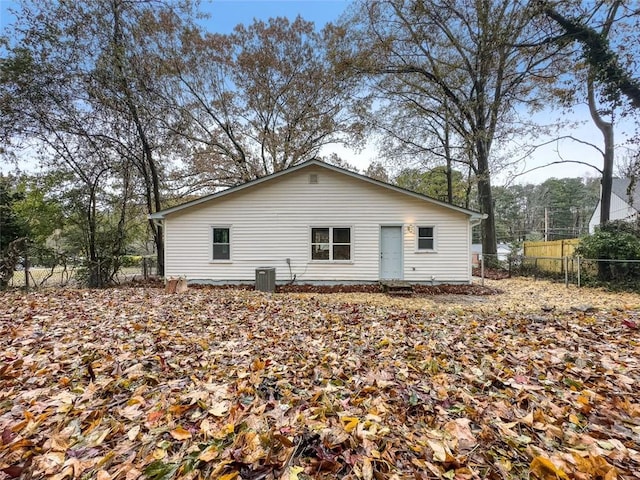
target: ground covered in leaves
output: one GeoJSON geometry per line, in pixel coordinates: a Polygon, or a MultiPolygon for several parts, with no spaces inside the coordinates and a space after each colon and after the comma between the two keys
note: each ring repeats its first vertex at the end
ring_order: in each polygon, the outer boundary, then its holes
{"type": "Polygon", "coordinates": [[[301,293],[265,294],[234,290],[192,289],[181,295],[165,294],[162,289],[54,290],[35,293],[6,292],[0,298],[0,478],[99,479],[322,479],[327,478],[378,479],[640,478],[640,296],[571,288],[540,281],[508,280],[487,284],[504,292],[496,295],[417,295],[407,300],[369,293],[301,293]]]}

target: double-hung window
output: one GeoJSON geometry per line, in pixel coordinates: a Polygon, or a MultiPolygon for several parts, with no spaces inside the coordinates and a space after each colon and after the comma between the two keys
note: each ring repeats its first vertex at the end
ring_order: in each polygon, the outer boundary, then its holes
{"type": "Polygon", "coordinates": [[[338,261],[347,261],[351,260],[351,227],[313,227],[311,230],[311,260],[338,261]]]}
{"type": "Polygon", "coordinates": [[[225,227],[213,226],[212,231],[213,244],[212,259],[215,261],[219,261],[230,260],[230,227],[225,227]]]}
{"type": "Polygon", "coordinates": [[[435,226],[419,226],[418,228],[417,243],[418,251],[435,251],[435,226]]]}

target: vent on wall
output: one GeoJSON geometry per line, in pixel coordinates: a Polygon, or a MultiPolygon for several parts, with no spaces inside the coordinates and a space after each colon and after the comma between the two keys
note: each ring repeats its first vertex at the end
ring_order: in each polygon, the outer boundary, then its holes
{"type": "Polygon", "coordinates": [[[309,175],[309,183],[312,184],[318,184],[318,174],[313,173],[309,175]]]}

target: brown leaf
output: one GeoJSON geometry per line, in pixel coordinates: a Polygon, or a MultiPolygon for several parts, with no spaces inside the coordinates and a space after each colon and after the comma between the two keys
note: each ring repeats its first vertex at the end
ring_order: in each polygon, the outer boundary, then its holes
{"type": "Polygon", "coordinates": [[[541,480],[549,480],[564,479],[568,480],[569,477],[562,470],[558,468],[547,458],[540,456],[533,459],[530,465],[530,469],[532,474],[541,480]]]}
{"type": "Polygon", "coordinates": [[[12,465],[1,469],[0,470],[11,478],[16,478],[20,477],[25,467],[21,467],[16,465],[12,465]]]}
{"type": "Polygon", "coordinates": [[[169,432],[172,437],[177,440],[183,441],[192,438],[192,434],[190,432],[179,426],[175,429],[169,432]]]}

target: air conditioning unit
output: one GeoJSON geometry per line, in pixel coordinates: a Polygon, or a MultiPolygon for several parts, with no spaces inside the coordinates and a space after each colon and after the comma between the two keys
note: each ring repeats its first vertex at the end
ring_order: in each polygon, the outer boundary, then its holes
{"type": "Polygon", "coordinates": [[[262,267],[256,269],[255,274],[255,290],[259,291],[268,292],[275,292],[276,269],[273,267],[262,267]]]}

